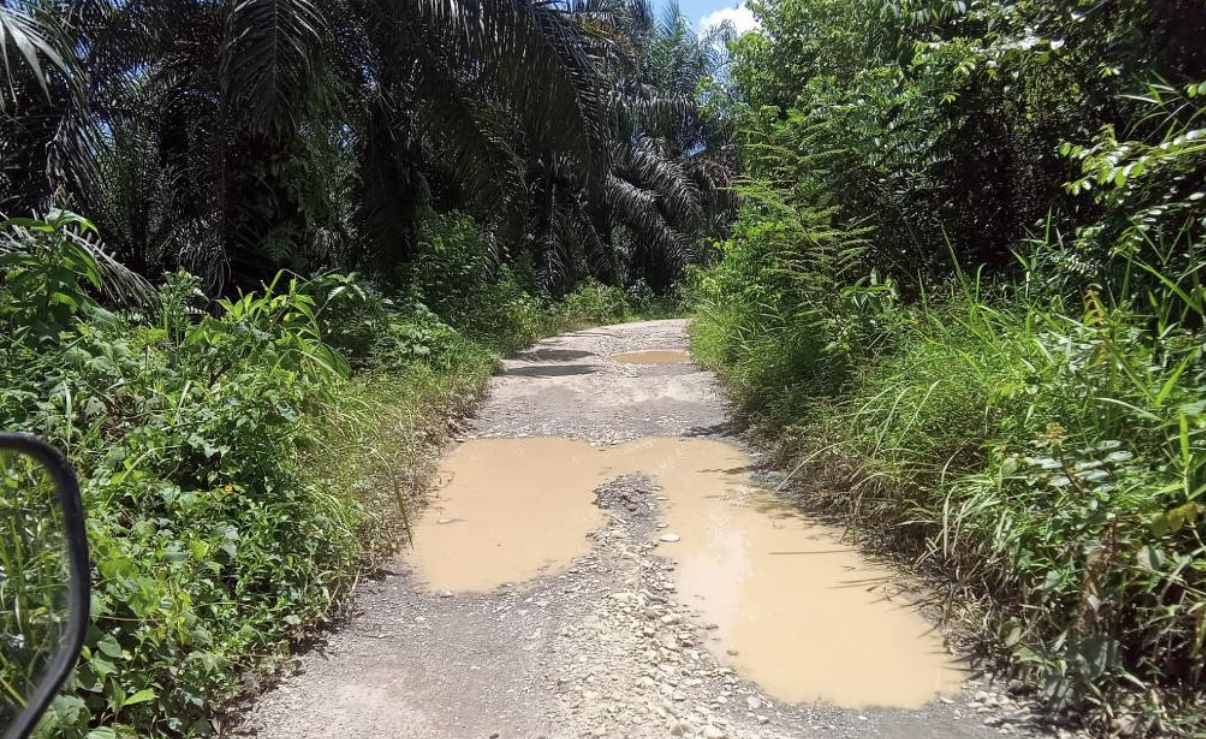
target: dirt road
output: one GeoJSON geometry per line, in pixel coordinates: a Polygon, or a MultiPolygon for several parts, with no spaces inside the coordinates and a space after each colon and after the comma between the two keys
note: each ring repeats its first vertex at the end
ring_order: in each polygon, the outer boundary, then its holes
{"type": "MultiPolygon", "coordinates": [[[[532,580],[477,593],[431,590],[418,586],[413,563],[404,552],[388,577],[364,585],[357,597],[357,616],[299,659],[299,670],[245,709],[231,732],[271,739],[332,737],[442,739],[614,737],[620,739],[679,737],[880,737],[903,739],[981,737],[1026,733],[1027,708],[978,682],[918,709],[854,708],[777,701],[717,652],[711,628],[681,596],[674,580],[674,565],[658,547],[658,490],[647,476],[627,474],[598,488],[599,522],[573,563],[532,580]]],[[[691,364],[627,364],[610,359],[617,352],[686,347],[685,321],[657,321],[604,327],[549,339],[506,361],[466,438],[564,437],[604,447],[652,436],[720,440],[740,447],[713,375],[691,364]]],[[[783,654],[784,664],[808,666],[808,654],[783,654]]]]}

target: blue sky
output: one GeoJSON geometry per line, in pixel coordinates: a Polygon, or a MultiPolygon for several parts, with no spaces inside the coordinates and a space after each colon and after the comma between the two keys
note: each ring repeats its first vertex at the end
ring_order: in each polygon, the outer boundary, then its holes
{"type": "Polygon", "coordinates": [[[734,0],[678,0],[682,12],[696,24],[697,29],[702,30],[703,26],[718,22],[726,18],[732,21],[739,32],[747,30],[753,25],[752,15],[748,9],[734,0]]]}

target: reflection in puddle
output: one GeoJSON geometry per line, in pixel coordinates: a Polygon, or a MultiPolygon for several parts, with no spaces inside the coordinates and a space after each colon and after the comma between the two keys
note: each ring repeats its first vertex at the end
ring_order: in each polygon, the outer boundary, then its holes
{"type": "Polygon", "coordinates": [[[623,474],[644,473],[662,487],[664,516],[669,525],[652,535],[661,553],[676,560],[678,597],[716,627],[710,649],[770,695],[786,701],[821,701],[842,706],[919,707],[939,694],[958,690],[962,674],[929,624],[890,587],[900,576],[867,562],[829,528],[812,522],[748,480],[749,456],[727,443],[699,439],[649,438],[600,451],[583,442],[550,438],[474,440],[447,455],[440,471],[447,484],[416,526],[412,560],[425,584],[434,589],[485,591],[505,582],[519,582],[565,566],[588,549],[587,533],[601,523],[599,511],[592,505],[594,488],[623,474]]]}
{"type": "Polygon", "coordinates": [[[622,353],[611,355],[611,359],[622,363],[643,364],[676,364],[687,363],[691,361],[689,353],[683,350],[649,350],[622,353]]]}

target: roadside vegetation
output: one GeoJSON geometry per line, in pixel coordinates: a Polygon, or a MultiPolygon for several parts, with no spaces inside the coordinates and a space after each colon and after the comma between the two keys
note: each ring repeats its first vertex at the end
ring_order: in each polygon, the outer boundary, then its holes
{"type": "Polygon", "coordinates": [[[93,563],[92,623],[80,664],[40,730],[45,736],[97,739],[143,736],[198,737],[219,734],[222,709],[318,626],[336,617],[359,576],[406,541],[409,513],[427,478],[433,452],[481,394],[500,356],[553,332],[683,311],[679,281],[707,238],[723,235],[731,203],[732,152],[721,116],[700,104],[724,52],[696,35],[674,7],[657,15],[642,1],[543,4],[512,0],[445,4],[306,0],[192,3],[0,2],[0,238],[0,428],[40,434],[68,454],[80,473],[93,563]]]}
{"type": "Polygon", "coordinates": [[[892,0],[768,0],[751,4],[762,28],[734,42],[735,128],[743,170],[740,213],[714,264],[693,273],[699,313],[693,332],[695,354],[718,368],[747,414],[775,431],[806,500],[855,519],[870,538],[909,555],[950,587],[946,602],[973,619],[984,657],[1010,676],[1029,681],[1056,710],[1082,717],[1103,736],[1197,735],[1205,726],[1202,647],[1206,638],[1206,413],[1202,270],[1206,212],[1206,12],[1195,2],[919,2],[892,0]]]}
{"type": "MultiPolygon", "coordinates": [[[[0,294],[0,426],[39,434],[68,453],[81,475],[94,573],[93,624],[81,663],[45,725],[52,736],[207,735],[212,712],[316,625],[336,615],[342,599],[366,567],[406,542],[407,518],[415,496],[422,493],[432,453],[446,436],[449,423],[472,408],[501,354],[549,333],[632,317],[623,290],[590,282],[558,304],[531,298],[511,281],[464,277],[454,287],[461,297],[429,285],[429,298],[445,311],[441,317],[416,299],[387,297],[353,274],[327,273],[304,279],[283,274],[254,293],[212,302],[188,272],[168,274],[157,288],[135,282],[147,307],[112,309],[102,306],[107,279],[83,238],[93,226],[78,216],[57,210],[46,220],[8,224],[7,278],[0,294]],[[476,301],[473,319],[456,320],[463,300],[476,301]]],[[[454,216],[436,220],[458,226],[442,247],[483,248],[471,219],[454,216]]]]}

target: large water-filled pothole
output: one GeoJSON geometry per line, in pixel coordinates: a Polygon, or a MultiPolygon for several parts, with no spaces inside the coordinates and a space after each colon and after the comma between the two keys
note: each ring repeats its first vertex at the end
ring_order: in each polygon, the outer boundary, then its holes
{"type": "Polygon", "coordinates": [[[665,517],[678,541],[660,547],[679,564],[675,577],[681,599],[702,609],[704,618],[717,625],[718,654],[724,655],[738,672],[758,683],[769,694],[785,701],[818,701],[849,707],[876,705],[915,708],[942,694],[958,690],[963,675],[930,624],[895,590],[902,576],[868,562],[833,529],[812,521],[749,479],[750,457],[732,446],[717,441],[645,439],[629,445],[626,462],[654,477],[668,498],[665,517]]]}
{"type": "Polygon", "coordinates": [[[583,442],[552,438],[471,440],[446,456],[440,472],[445,483],[437,500],[416,525],[411,560],[420,579],[430,588],[482,592],[506,582],[520,582],[566,567],[590,546],[585,535],[603,520],[592,502],[594,488],[621,475],[641,473],[662,487],[664,527],[654,534],[660,553],[675,560],[679,599],[700,611],[701,619],[714,625],[712,651],[773,697],[792,702],[818,701],[851,707],[871,705],[916,708],[941,694],[958,690],[963,675],[930,625],[895,587],[901,576],[868,562],[832,530],[807,518],[749,480],[750,457],[727,443],[701,439],[647,438],[600,451],[583,442]]]}
{"type": "Polygon", "coordinates": [[[441,486],[437,496],[415,525],[410,559],[422,581],[431,589],[470,592],[488,591],[506,582],[521,582],[563,567],[590,548],[586,535],[603,521],[600,512],[593,504],[593,490],[604,481],[599,452],[586,443],[561,438],[473,439],[453,449],[442,459],[438,476],[441,486]]]}
{"type": "Polygon", "coordinates": [[[611,355],[611,359],[622,363],[641,364],[683,364],[691,361],[689,353],[684,350],[659,349],[657,350],[650,350],[627,352],[611,355]]]}

